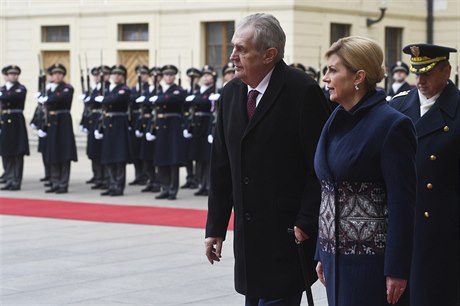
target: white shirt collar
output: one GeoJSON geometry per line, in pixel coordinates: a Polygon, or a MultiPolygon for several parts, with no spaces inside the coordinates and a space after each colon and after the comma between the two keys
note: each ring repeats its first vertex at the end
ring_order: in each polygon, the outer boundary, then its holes
{"type": "Polygon", "coordinates": [[[250,91],[256,89],[259,93],[256,100],[256,105],[257,107],[259,103],[268,86],[270,79],[275,67],[273,67],[269,72],[262,80],[257,86],[256,88],[252,88],[251,86],[247,85],[248,89],[248,95],[250,91]]]}

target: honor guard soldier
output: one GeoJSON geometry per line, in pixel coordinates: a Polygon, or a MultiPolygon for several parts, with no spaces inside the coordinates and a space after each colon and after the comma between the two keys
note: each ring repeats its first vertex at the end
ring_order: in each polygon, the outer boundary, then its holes
{"type": "Polygon", "coordinates": [[[101,104],[94,99],[99,96],[104,96],[109,89],[110,85],[110,66],[103,66],[101,67],[95,67],[90,70],[93,77],[95,85],[92,89],[90,95],[84,99],[85,105],[89,111],[89,116],[87,120],[87,140],[86,153],[91,162],[92,171],[93,175],[93,179],[87,182],[95,184],[90,189],[103,189],[108,187],[107,171],[101,162],[102,146],[102,141],[95,138],[94,132],[97,130],[102,119],[102,113],[101,104]]]}
{"type": "Polygon", "coordinates": [[[212,108],[213,104],[209,97],[217,92],[216,91],[215,83],[217,75],[213,68],[206,64],[201,71],[202,84],[199,90],[195,93],[190,101],[191,104],[190,121],[188,132],[193,136],[191,138],[190,157],[194,162],[195,160],[197,177],[199,182],[199,190],[193,194],[203,196],[207,196],[209,191],[209,164],[211,149],[211,144],[208,138],[211,132],[213,120],[212,108]]]}
{"type": "Polygon", "coordinates": [[[429,44],[412,44],[403,48],[403,52],[410,55],[410,71],[416,75],[416,88],[396,95],[390,103],[395,108],[411,118],[415,126],[418,142],[416,157],[417,175],[417,203],[415,211],[414,246],[409,284],[411,305],[416,306],[444,305],[449,306],[460,305],[459,226],[460,176],[460,92],[451,80],[449,80],[452,68],[449,62],[449,54],[458,51],[452,48],[429,44]]]}
{"type": "Polygon", "coordinates": [[[138,65],[135,69],[137,77],[137,83],[135,87],[131,88],[130,100],[129,102],[128,117],[130,125],[130,140],[133,157],[133,161],[135,176],[134,180],[128,184],[131,185],[145,185],[147,182],[147,175],[143,168],[143,163],[139,156],[140,152],[140,148],[143,137],[140,133],[136,133],[139,127],[141,119],[141,105],[135,101],[140,97],[146,95],[149,89],[149,68],[144,65],[138,65]]]}
{"type": "Polygon", "coordinates": [[[2,158],[5,171],[3,179],[6,185],[0,190],[20,190],[23,173],[23,163],[24,155],[29,155],[29,149],[28,138],[25,121],[23,113],[27,89],[17,80],[22,70],[17,66],[11,65],[3,68],[1,73],[5,76],[6,82],[4,86],[0,87],[0,108],[1,112],[0,129],[0,154],[2,158]]]}
{"type": "Polygon", "coordinates": [[[391,68],[393,82],[387,94],[387,100],[389,101],[394,96],[402,92],[410,90],[413,88],[406,80],[409,74],[409,68],[407,64],[401,61],[397,61],[391,68]]]}
{"type": "MultiPolygon", "coordinates": [[[[222,84],[222,88],[231,80],[235,77],[235,65],[232,63],[234,62],[228,62],[222,69],[222,79],[223,77],[222,84]]],[[[219,93],[221,90],[220,88],[219,93]]]]}
{"type": "Polygon", "coordinates": [[[178,69],[173,65],[164,65],[161,70],[164,82],[163,89],[163,93],[159,95],[154,103],[156,115],[156,138],[154,160],[154,164],[158,167],[158,171],[161,187],[161,193],[155,197],[158,199],[166,199],[175,200],[177,195],[179,183],[179,166],[183,164],[184,160],[184,148],[183,125],[182,110],[183,110],[186,93],[182,88],[174,83],[178,69]]]}
{"type": "Polygon", "coordinates": [[[160,186],[157,180],[157,171],[154,162],[154,155],[155,145],[154,136],[156,129],[155,115],[153,102],[159,97],[157,96],[162,94],[162,87],[160,83],[162,78],[162,74],[159,67],[153,67],[150,69],[150,73],[152,80],[152,85],[150,85],[147,93],[136,100],[137,102],[141,104],[142,118],[140,125],[136,131],[137,135],[143,136],[141,143],[139,155],[143,163],[143,171],[147,174],[148,180],[146,185],[140,192],[160,192],[160,186]]]}
{"type": "Polygon", "coordinates": [[[192,141],[191,139],[192,135],[188,132],[188,128],[191,123],[192,112],[193,112],[191,100],[193,99],[195,93],[200,90],[199,82],[202,75],[200,71],[196,68],[189,68],[186,72],[190,82],[190,86],[186,100],[183,110],[184,119],[185,125],[183,135],[185,139],[185,143],[184,154],[185,160],[183,164],[186,169],[186,180],[185,184],[180,187],[186,189],[184,188],[194,189],[198,188],[198,181],[196,177],[195,166],[193,159],[190,155],[191,151],[192,141]]]}
{"type": "Polygon", "coordinates": [[[70,165],[71,161],[77,161],[77,154],[71,114],[70,112],[72,104],[74,89],[71,85],[64,82],[64,78],[66,74],[66,69],[64,65],[60,64],[54,64],[49,69],[50,73],[53,77],[53,81],[46,93],[46,96],[39,97],[38,102],[43,104],[45,109],[46,123],[45,130],[38,130],[46,139],[46,151],[45,149],[46,160],[50,166],[50,178],[49,189],[44,192],[49,193],[67,193],[69,184],[70,172],[70,165]]]}
{"type": "Polygon", "coordinates": [[[109,178],[109,189],[101,194],[102,195],[119,196],[123,195],[126,182],[126,163],[132,159],[129,140],[128,119],[128,109],[130,90],[125,83],[127,72],[126,68],[122,65],[114,65],[111,69],[112,84],[104,96],[99,96],[94,99],[102,104],[103,114],[102,124],[94,133],[96,139],[102,139],[102,144],[101,163],[106,166],[109,178]]]}

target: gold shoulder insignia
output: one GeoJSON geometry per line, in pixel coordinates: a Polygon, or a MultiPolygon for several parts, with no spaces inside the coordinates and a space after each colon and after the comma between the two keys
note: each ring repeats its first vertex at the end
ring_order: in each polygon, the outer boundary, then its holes
{"type": "Polygon", "coordinates": [[[392,100],[399,97],[405,96],[409,94],[410,90],[405,91],[401,92],[396,95],[392,97],[392,100]]]}

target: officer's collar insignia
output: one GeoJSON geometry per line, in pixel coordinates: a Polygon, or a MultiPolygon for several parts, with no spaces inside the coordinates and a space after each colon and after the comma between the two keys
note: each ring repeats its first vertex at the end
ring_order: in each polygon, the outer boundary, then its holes
{"type": "Polygon", "coordinates": [[[124,94],[125,92],[125,90],[119,90],[118,94],[119,93],[120,94],[124,94]]]}
{"type": "Polygon", "coordinates": [[[179,90],[175,90],[173,93],[175,95],[177,95],[181,92],[179,90]]]}

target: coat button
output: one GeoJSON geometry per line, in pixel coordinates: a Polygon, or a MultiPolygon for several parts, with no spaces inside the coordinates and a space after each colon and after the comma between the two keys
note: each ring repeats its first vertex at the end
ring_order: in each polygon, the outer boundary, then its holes
{"type": "Polygon", "coordinates": [[[8,119],[8,123],[11,123],[12,122],[11,119],[8,119]]]}
{"type": "Polygon", "coordinates": [[[246,186],[247,185],[249,184],[249,178],[248,177],[244,177],[243,182],[246,186]]]}
{"type": "Polygon", "coordinates": [[[434,161],[438,158],[434,155],[431,155],[430,158],[431,161],[434,161]]]}
{"type": "Polygon", "coordinates": [[[244,217],[245,215],[245,220],[248,221],[252,220],[251,219],[251,214],[249,213],[245,213],[244,217]]]}
{"type": "Polygon", "coordinates": [[[425,211],[424,213],[424,217],[427,218],[429,218],[430,214],[429,216],[429,212],[425,211]]]}
{"type": "Polygon", "coordinates": [[[449,131],[449,127],[447,125],[445,126],[444,126],[443,130],[444,132],[448,132],[449,131]]]}
{"type": "Polygon", "coordinates": [[[432,183],[429,183],[426,185],[427,189],[432,189],[433,187],[432,183]]]}

